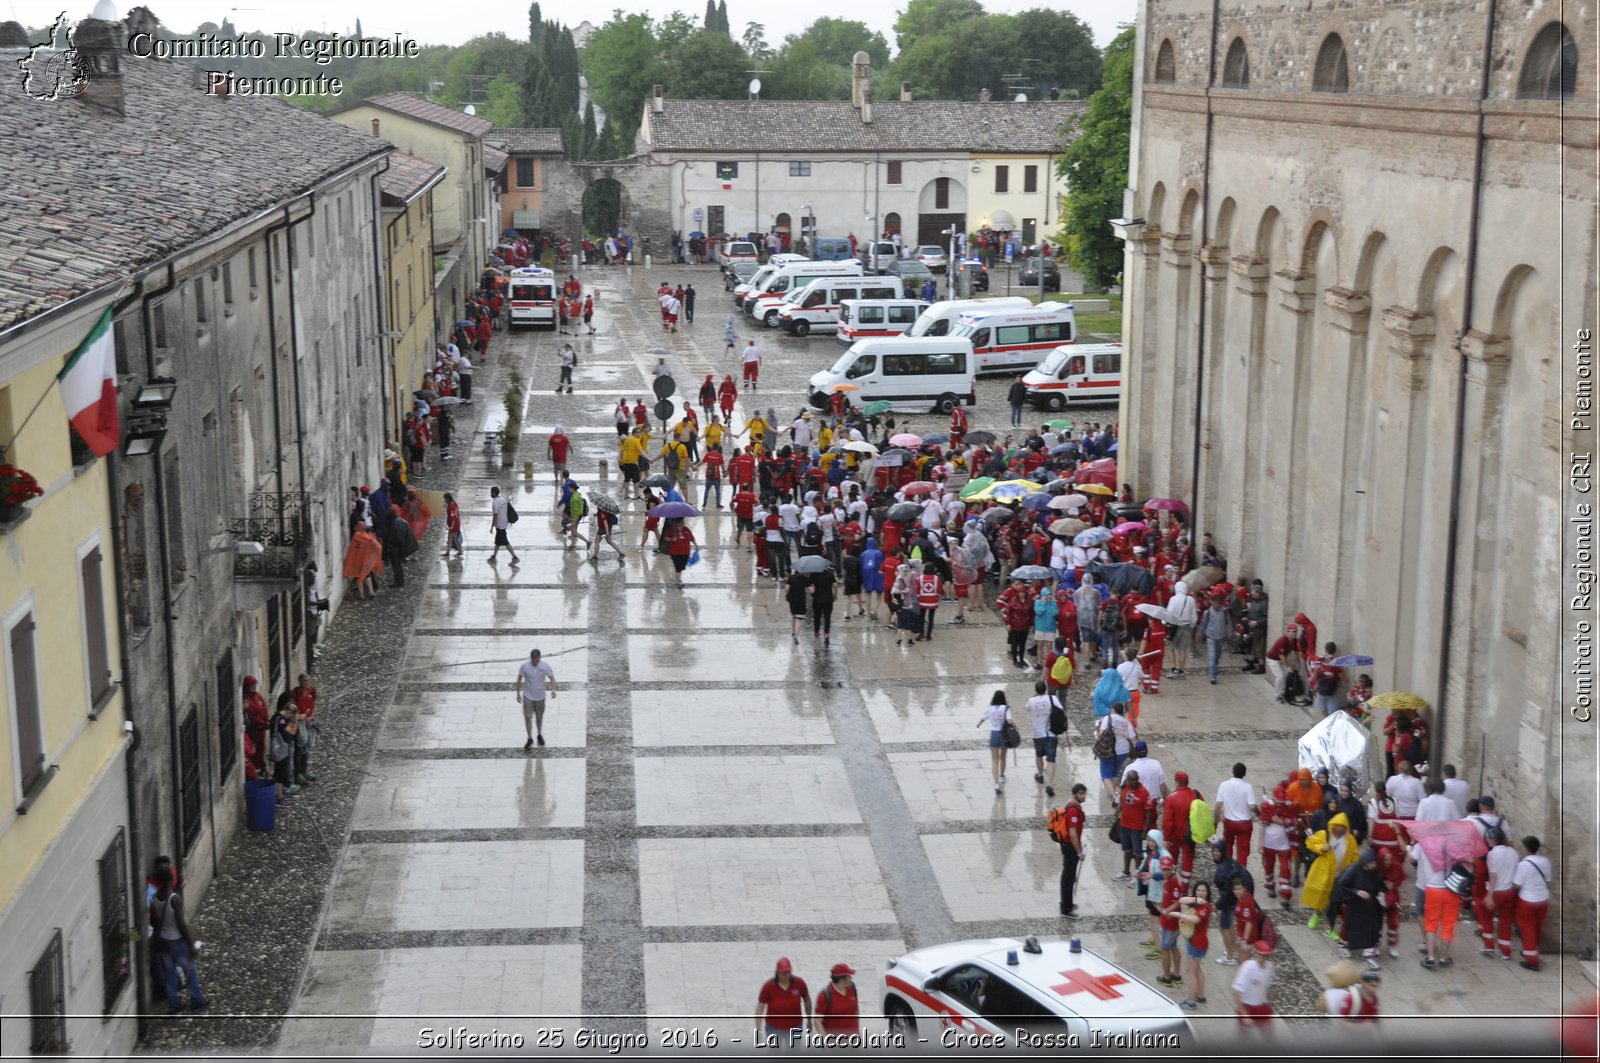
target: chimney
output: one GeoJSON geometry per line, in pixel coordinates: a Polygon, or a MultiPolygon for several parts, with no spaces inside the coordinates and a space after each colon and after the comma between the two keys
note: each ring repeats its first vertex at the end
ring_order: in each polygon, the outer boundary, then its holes
{"type": "Polygon", "coordinates": [[[860,116],[863,125],[871,125],[873,120],[872,105],[872,90],[869,83],[862,87],[861,93],[860,116]]]}
{"type": "Polygon", "coordinates": [[[380,136],[380,118],[373,118],[371,121],[371,131],[373,136],[376,137],[380,136]]]}
{"type": "Polygon", "coordinates": [[[124,28],[120,22],[91,17],[80,22],[72,33],[72,43],[79,56],[87,82],[80,96],[86,106],[106,114],[124,115],[124,89],[120,58],[124,45],[124,28]]]}
{"type": "Polygon", "coordinates": [[[900,98],[901,102],[912,102],[912,93],[911,82],[902,80],[900,88],[900,98]]]}
{"type": "Polygon", "coordinates": [[[866,51],[859,51],[854,54],[852,61],[852,105],[858,108],[862,106],[864,98],[864,91],[870,88],[871,75],[870,56],[866,51]]]}
{"type": "Polygon", "coordinates": [[[660,84],[656,84],[652,86],[651,108],[653,113],[660,114],[664,112],[664,86],[660,84]]]}
{"type": "Polygon", "coordinates": [[[992,97],[989,88],[981,88],[979,95],[979,101],[984,103],[991,102],[992,97]]]}

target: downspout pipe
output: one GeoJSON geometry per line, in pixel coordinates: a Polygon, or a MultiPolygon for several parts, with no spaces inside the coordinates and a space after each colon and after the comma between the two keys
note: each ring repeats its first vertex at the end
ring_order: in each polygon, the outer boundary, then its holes
{"type": "Polygon", "coordinates": [[[1448,684],[1452,669],[1452,637],[1457,583],[1458,541],[1460,524],[1469,361],[1464,344],[1472,323],[1475,310],[1475,289],[1478,269],[1482,184],[1487,144],[1485,104],[1489,96],[1492,56],[1497,0],[1488,0],[1476,122],[1475,149],[1468,223],[1468,238],[1464,278],[1464,297],[1460,328],[1453,342],[1457,358],[1457,383],[1450,482],[1439,664],[1436,681],[1437,697],[1428,774],[1430,780],[1442,779],[1442,767],[1445,761],[1448,684]]]}
{"type": "Polygon", "coordinates": [[[1200,215],[1200,242],[1197,250],[1200,260],[1200,280],[1196,320],[1196,352],[1193,438],[1191,454],[1191,485],[1189,535],[1191,551],[1198,562],[1201,521],[1201,461],[1206,353],[1207,284],[1204,254],[1209,242],[1209,209],[1210,175],[1213,154],[1214,112],[1213,94],[1215,85],[1220,0],[1212,0],[1210,19],[1210,41],[1206,90],[1206,108],[1200,215]]]}
{"type": "MultiPolygon", "coordinates": [[[[382,223],[382,206],[381,175],[389,170],[391,156],[386,156],[380,169],[371,176],[370,185],[373,202],[371,223],[375,286],[375,335],[387,340],[376,348],[386,354],[387,366],[380,364],[377,369],[382,407],[385,413],[381,419],[384,435],[389,435],[388,417],[394,415],[393,437],[399,439],[401,418],[398,407],[399,384],[393,377],[395,370],[394,341],[384,334],[389,331],[386,294],[388,277],[384,268],[385,261],[380,248],[386,246],[382,223]]],[[[403,209],[408,212],[411,206],[408,202],[403,209]]],[[[431,236],[430,232],[430,263],[431,267],[431,236]]]]}

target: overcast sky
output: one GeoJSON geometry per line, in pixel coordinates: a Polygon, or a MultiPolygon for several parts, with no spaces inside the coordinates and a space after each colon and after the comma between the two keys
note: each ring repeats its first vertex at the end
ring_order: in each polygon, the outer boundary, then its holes
{"type": "MultiPolygon", "coordinates": [[[[207,21],[219,22],[227,16],[243,31],[282,32],[349,32],[358,17],[367,36],[399,34],[426,44],[458,44],[478,35],[498,30],[514,37],[526,36],[528,3],[523,0],[458,8],[435,0],[351,0],[332,6],[324,0],[236,0],[202,3],[191,0],[113,0],[121,14],[143,1],[168,28],[182,34],[207,21]]],[[[807,0],[801,4],[729,0],[729,19],[736,39],[749,21],[762,22],[768,42],[775,45],[821,16],[858,19],[881,32],[894,49],[893,22],[904,0],[807,0]]],[[[704,0],[628,0],[622,3],[575,0],[542,0],[543,17],[575,25],[587,18],[597,25],[609,18],[611,10],[643,11],[658,19],[680,9],[698,22],[705,10],[704,0]]],[[[1089,25],[1097,44],[1103,46],[1115,35],[1118,24],[1135,19],[1135,0],[983,0],[986,11],[1009,12],[1038,7],[1068,7],[1089,25]]],[[[93,0],[0,0],[0,16],[33,27],[48,26],[64,7],[72,20],[87,15],[94,5],[93,0]]]]}

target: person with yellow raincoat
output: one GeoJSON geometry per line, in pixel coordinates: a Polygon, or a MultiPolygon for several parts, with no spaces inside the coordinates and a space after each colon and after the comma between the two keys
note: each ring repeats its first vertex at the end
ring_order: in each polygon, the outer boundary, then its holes
{"type": "Polygon", "coordinates": [[[1307,838],[1305,846],[1315,856],[1306,877],[1299,904],[1313,911],[1307,925],[1315,930],[1331,901],[1334,883],[1340,872],[1357,861],[1359,856],[1359,846],[1349,831],[1349,823],[1346,814],[1338,813],[1329,820],[1326,830],[1316,832],[1307,838]]]}

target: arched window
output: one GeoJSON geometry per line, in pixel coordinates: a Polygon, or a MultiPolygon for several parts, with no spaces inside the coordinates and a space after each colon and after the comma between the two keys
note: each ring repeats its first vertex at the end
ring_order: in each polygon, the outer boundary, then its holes
{"type": "Polygon", "coordinates": [[[1341,37],[1335,32],[1325,38],[1318,53],[1313,76],[1313,90],[1325,92],[1347,92],[1349,86],[1347,53],[1341,37]]]}
{"type": "Polygon", "coordinates": [[[1229,46],[1224,65],[1222,83],[1224,87],[1247,88],[1249,84],[1249,55],[1242,37],[1236,37],[1229,46]]]}
{"type": "Polygon", "coordinates": [[[1158,52],[1155,69],[1154,81],[1158,83],[1173,83],[1175,79],[1175,59],[1173,47],[1170,40],[1163,40],[1158,52]]]}
{"type": "Polygon", "coordinates": [[[1559,22],[1552,22],[1544,27],[1536,36],[1524,59],[1518,80],[1517,97],[1523,99],[1568,99],[1574,95],[1577,75],[1577,50],[1573,36],[1565,25],[1559,22]]]}

